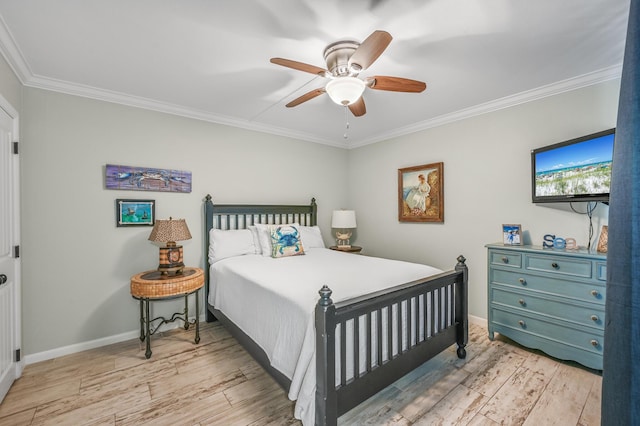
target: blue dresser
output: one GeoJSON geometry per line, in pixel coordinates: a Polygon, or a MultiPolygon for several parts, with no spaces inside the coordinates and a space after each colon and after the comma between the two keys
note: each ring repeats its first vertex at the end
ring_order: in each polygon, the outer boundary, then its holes
{"type": "Polygon", "coordinates": [[[544,249],[538,246],[507,246],[500,244],[488,244],[488,325],[489,337],[492,341],[496,332],[508,337],[525,346],[541,350],[554,357],[566,360],[572,360],[594,369],[602,369],[602,357],[604,342],[604,325],[606,286],[606,254],[590,252],[583,250],[566,250],[544,249]]]}

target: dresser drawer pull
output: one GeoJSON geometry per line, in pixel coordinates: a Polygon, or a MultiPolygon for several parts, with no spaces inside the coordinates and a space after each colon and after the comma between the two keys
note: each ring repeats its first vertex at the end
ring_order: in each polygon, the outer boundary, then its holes
{"type": "Polygon", "coordinates": [[[592,296],[597,297],[599,296],[599,292],[598,291],[594,289],[595,290],[591,290],[591,292],[590,292],[592,296]]]}
{"type": "Polygon", "coordinates": [[[554,269],[558,269],[559,267],[559,265],[555,262],[554,261],[551,265],[554,269]]]}
{"type": "Polygon", "coordinates": [[[599,321],[599,317],[596,315],[591,315],[591,317],[590,317],[592,321],[596,322],[599,321]]]}
{"type": "Polygon", "coordinates": [[[525,285],[526,285],[526,280],[523,278],[519,278],[518,281],[520,284],[525,285]]]}
{"type": "Polygon", "coordinates": [[[526,304],[527,303],[523,300],[525,299],[519,299],[518,302],[520,305],[525,306],[526,304]]]}
{"type": "Polygon", "coordinates": [[[599,346],[599,342],[597,340],[593,339],[590,342],[592,346],[596,347],[599,346]]]}
{"type": "Polygon", "coordinates": [[[518,323],[520,326],[524,328],[525,326],[525,322],[523,320],[519,320],[518,323]]]}
{"type": "Polygon", "coordinates": [[[504,256],[500,259],[504,262],[502,263],[509,263],[509,259],[505,256],[504,256]]]}

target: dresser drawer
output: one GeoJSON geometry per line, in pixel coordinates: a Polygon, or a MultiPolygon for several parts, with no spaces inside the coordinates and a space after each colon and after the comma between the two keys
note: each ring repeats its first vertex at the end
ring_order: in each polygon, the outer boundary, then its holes
{"type": "MultiPolygon", "coordinates": [[[[518,333],[540,337],[555,343],[573,347],[581,350],[601,355],[603,350],[604,342],[604,333],[596,330],[590,332],[580,328],[569,327],[565,324],[561,325],[530,315],[510,312],[500,309],[493,308],[491,313],[493,322],[497,325],[502,326],[513,331],[515,334],[508,335],[518,341],[518,333]]],[[[526,337],[523,335],[522,339],[526,342],[526,337]]],[[[542,346],[540,349],[545,350],[542,346]]]]}
{"type": "Polygon", "coordinates": [[[607,273],[606,262],[596,262],[596,279],[597,279],[601,281],[606,281],[607,279],[607,273]]]}
{"type": "Polygon", "coordinates": [[[595,303],[603,305],[606,297],[606,286],[594,283],[587,283],[536,275],[528,273],[521,273],[517,271],[509,271],[497,269],[490,270],[490,284],[501,284],[510,286],[529,291],[546,293],[563,297],[568,297],[574,300],[595,303]]]}
{"type": "Polygon", "coordinates": [[[588,260],[573,259],[564,257],[563,258],[551,256],[526,255],[525,269],[528,270],[548,272],[553,274],[566,275],[582,278],[592,278],[592,262],[588,260]]]}
{"type": "Polygon", "coordinates": [[[500,288],[494,286],[490,295],[492,305],[495,307],[501,306],[523,311],[524,314],[541,314],[559,320],[572,322],[577,325],[592,327],[602,330],[604,329],[604,310],[601,305],[583,306],[568,303],[566,299],[559,299],[555,300],[538,297],[532,292],[516,292],[506,288],[500,288]]]}
{"type": "Polygon", "coordinates": [[[489,261],[491,265],[495,265],[511,267],[516,268],[521,268],[522,264],[522,255],[519,253],[507,252],[495,251],[491,250],[489,253],[489,261]]]}

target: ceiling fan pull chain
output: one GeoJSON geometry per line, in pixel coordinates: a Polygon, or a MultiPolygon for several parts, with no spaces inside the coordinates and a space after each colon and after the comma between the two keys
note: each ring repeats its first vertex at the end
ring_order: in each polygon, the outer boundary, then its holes
{"type": "Polygon", "coordinates": [[[346,105],[344,105],[345,119],[345,131],[344,136],[343,134],[344,139],[348,139],[348,132],[350,124],[349,125],[348,116],[348,106],[346,105]]]}

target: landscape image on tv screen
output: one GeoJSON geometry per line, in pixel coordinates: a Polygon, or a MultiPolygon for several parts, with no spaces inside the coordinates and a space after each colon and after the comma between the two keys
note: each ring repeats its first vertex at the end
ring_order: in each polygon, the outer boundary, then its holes
{"type": "Polygon", "coordinates": [[[614,135],[610,134],[577,143],[567,145],[545,151],[537,152],[535,159],[535,196],[540,197],[567,196],[594,194],[608,194],[610,190],[611,171],[614,135]]]}

